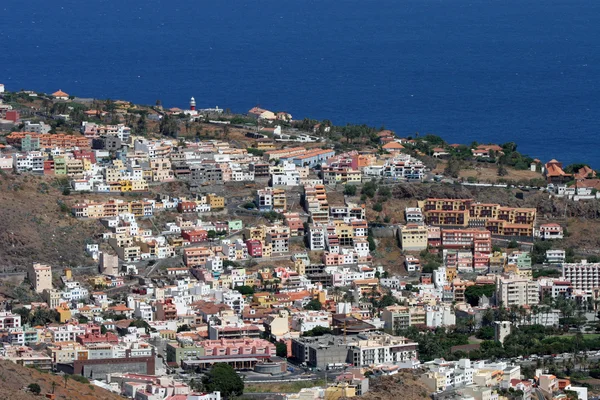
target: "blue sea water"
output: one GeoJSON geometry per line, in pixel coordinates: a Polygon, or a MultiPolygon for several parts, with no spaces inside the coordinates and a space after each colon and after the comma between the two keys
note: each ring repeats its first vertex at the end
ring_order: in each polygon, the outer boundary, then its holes
{"type": "Polygon", "coordinates": [[[256,105],[275,110],[288,110],[294,117],[329,118],[339,125],[348,122],[385,126],[404,136],[418,132],[439,134],[451,142],[517,142],[521,151],[544,160],[556,158],[566,163],[581,161],[600,168],[599,136],[600,116],[600,2],[596,0],[229,0],[204,1],[200,0],[1,0],[0,5],[0,81],[13,90],[24,88],[50,92],[60,89],[76,96],[121,99],[152,105],[159,98],[165,106],[186,107],[189,98],[194,95],[200,108],[218,105],[241,113],[256,105]]]}

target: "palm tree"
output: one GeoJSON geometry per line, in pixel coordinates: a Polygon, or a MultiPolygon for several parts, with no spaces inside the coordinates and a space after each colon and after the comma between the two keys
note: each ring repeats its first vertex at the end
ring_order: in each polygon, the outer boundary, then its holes
{"type": "Polygon", "coordinates": [[[52,390],[52,394],[56,393],[55,392],[55,388],[57,385],[57,383],[53,380],[51,383],[52,390]]]}
{"type": "Polygon", "coordinates": [[[67,385],[67,382],[69,378],[69,375],[68,374],[64,374],[63,376],[65,387],[66,389],[67,385]]]}

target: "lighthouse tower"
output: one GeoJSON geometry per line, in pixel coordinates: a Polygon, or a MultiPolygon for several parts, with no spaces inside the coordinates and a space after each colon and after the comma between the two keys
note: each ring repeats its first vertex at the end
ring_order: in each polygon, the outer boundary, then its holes
{"type": "Polygon", "coordinates": [[[190,104],[190,109],[191,111],[195,111],[196,109],[196,103],[194,97],[191,97],[190,104]]]}

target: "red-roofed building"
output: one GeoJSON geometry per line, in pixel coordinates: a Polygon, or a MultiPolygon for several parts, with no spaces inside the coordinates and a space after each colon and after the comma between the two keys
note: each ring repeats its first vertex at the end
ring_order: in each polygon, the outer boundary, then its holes
{"type": "Polygon", "coordinates": [[[106,334],[93,334],[87,333],[84,335],[78,335],[76,339],[77,342],[83,345],[86,345],[96,343],[102,343],[117,344],[119,343],[119,339],[117,335],[108,331],[106,334]]]}
{"type": "Polygon", "coordinates": [[[183,231],[181,235],[182,235],[183,238],[191,243],[196,243],[206,241],[208,236],[208,232],[205,230],[192,230],[190,231],[183,231]]]}
{"type": "Polygon", "coordinates": [[[95,153],[93,151],[87,150],[73,150],[73,155],[75,159],[81,159],[81,160],[85,159],[89,160],[92,164],[96,163],[95,153]]]}
{"type": "Polygon", "coordinates": [[[59,90],[53,93],[52,94],[53,97],[59,100],[67,100],[69,99],[69,95],[63,91],[59,89],[59,90]]]}
{"type": "Polygon", "coordinates": [[[562,167],[562,163],[558,162],[558,161],[554,159],[545,164],[544,169],[544,174],[549,184],[550,183],[555,183],[559,184],[567,182],[574,177],[570,174],[565,173],[562,167]]]}

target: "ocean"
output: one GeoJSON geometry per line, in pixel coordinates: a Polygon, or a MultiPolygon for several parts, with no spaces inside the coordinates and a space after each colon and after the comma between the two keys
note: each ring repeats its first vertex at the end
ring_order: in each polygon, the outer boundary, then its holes
{"type": "Polygon", "coordinates": [[[242,113],[256,105],[275,111],[288,111],[296,118],[331,119],[335,124],[362,123],[394,130],[400,136],[431,133],[444,137],[450,143],[518,142],[518,150],[545,161],[555,158],[565,163],[584,162],[600,169],[599,135],[600,117],[600,2],[596,0],[263,0],[223,0],[219,1],[161,0],[1,0],[0,9],[4,21],[0,33],[0,81],[10,90],[28,89],[50,92],[60,89],[75,96],[131,100],[137,103],[154,104],[159,98],[165,107],[186,107],[191,96],[195,97],[199,108],[218,106],[242,113]]]}

